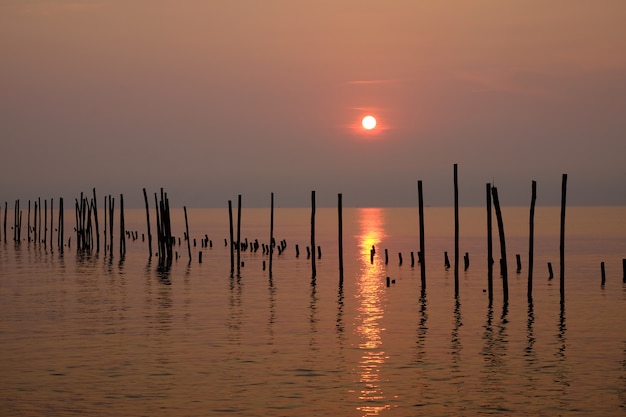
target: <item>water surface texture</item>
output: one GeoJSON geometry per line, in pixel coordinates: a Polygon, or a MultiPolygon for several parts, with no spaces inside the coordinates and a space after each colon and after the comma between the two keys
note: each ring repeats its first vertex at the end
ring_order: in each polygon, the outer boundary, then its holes
{"type": "MultiPolygon", "coordinates": [[[[503,212],[509,269],[509,304],[504,306],[499,268],[494,268],[494,300],[490,304],[487,295],[486,215],[483,208],[461,208],[459,295],[454,292],[454,216],[451,208],[425,208],[426,290],[422,290],[416,253],[419,249],[418,211],[412,208],[345,209],[343,214],[344,282],[339,282],[337,210],[317,209],[315,242],[322,248],[314,277],[306,248],[310,243],[310,209],[276,209],[274,238],[287,244],[282,254],[275,252],[271,277],[268,255],[248,250],[240,254],[243,266],[231,276],[227,209],[189,209],[192,259],[189,263],[186,242],[175,246],[179,258],[168,268],[159,267],[158,257],[149,258],[144,210],[126,210],[126,229],[138,232],[137,240],[127,239],[127,253],[121,258],[116,240],[112,256],[103,249],[80,255],[73,246],[63,248],[28,241],[0,243],[0,415],[40,416],[71,415],[110,416],[302,416],[325,415],[352,416],[565,415],[618,415],[626,413],[626,284],[622,284],[622,259],[626,257],[626,208],[622,207],[568,207],[565,248],[565,304],[559,302],[559,207],[538,207],[536,213],[533,301],[527,299],[529,209],[505,208],[503,212]],[[601,285],[600,262],[606,263],[606,285],[601,285]],[[556,278],[548,280],[547,262],[552,262],[556,278]],[[453,268],[444,269],[444,251],[448,252],[453,268]],[[463,269],[463,254],[469,253],[470,269],[463,269]],[[516,273],[516,253],[522,257],[522,270],[516,273]],[[211,239],[212,247],[201,247],[205,234],[211,239]]],[[[242,209],[241,236],[249,242],[269,243],[269,209],[242,209]]],[[[182,238],[185,226],[183,210],[172,210],[173,234],[182,238]]],[[[65,215],[66,240],[71,235],[73,212],[65,215]]],[[[500,255],[494,218],[494,258],[500,255]]]]}

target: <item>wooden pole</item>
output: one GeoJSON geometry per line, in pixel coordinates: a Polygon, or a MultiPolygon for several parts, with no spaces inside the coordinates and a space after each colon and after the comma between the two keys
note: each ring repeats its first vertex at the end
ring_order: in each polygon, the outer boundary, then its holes
{"type": "Polygon", "coordinates": [[[54,232],[53,223],[53,218],[54,220],[53,213],[53,198],[51,198],[50,203],[50,248],[52,251],[53,247],[53,230],[54,232]]]}
{"type": "Polygon", "coordinates": [[[496,213],[497,220],[499,233],[501,254],[502,282],[503,280],[503,302],[505,305],[508,304],[508,273],[506,253],[506,249],[505,236],[502,215],[500,207],[498,195],[496,187],[492,187],[493,202],[496,213]]]}
{"type": "Polygon", "coordinates": [[[146,212],[147,226],[148,241],[149,251],[149,255],[151,259],[152,257],[152,240],[149,211],[149,207],[147,193],[145,188],[143,188],[144,199],[146,212]]]}
{"type": "Polygon", "coordinates": [[[311,258],[312,276],[314,279],[316,276],[316,271],[315,250],[316,247],[315,242],[315,213],[316,209],[315,202],[315,193],[314,189],[311,193],[311,248],[312,254],[311,258]]]}
{"type": "Polygon", "coordinates": [[[418,210],[419,216],[420,238],[420,250],[418,258],[420,261],[420,269],[421,283],[422,293],[426,288],[426,276],[425,253],[424,220],[423,193],[422,186],[422,182],[420,179],[418,182],[418,210]]]}
{"type": "Polygon", "coordinates": [[[532,301],[533,279],[534,249],[534,217],[535,213],[536,193],[536,181],[532,181],[531,201],[530,208],[529,231],[529,248],[528,271],[528,278],[527,297],[530,304],[532,301]]]}
{"type": "Polygon", "coordinates": [[[605,263],[603,262],[601,262],[601,286],[604,287],[606,280],[605,267],[605,263]]]}
{"type": "Polygon", "coordinates": [[[96,232],[96,252],[99,253],[100,249],[100,242],[99,223],[98,219],[97,200],[96,191],[95,186],[92,190],[93,194],[93,209],[94,217],[96,232]]]}
{"type": "Polygon", "coordinates": [[[120,194],[120,254],[122,257],[124,256],[126,251],[125,230],[124,207],[124,205],[123,194],[120,194]]]}
{"type": "Polygon", "coordinates": [[[186,206],[184,206],[185,223],[186,229],[187,243],[189,262],[190,265],[192,261],[191,249],[189,230],[188,223],[188,219],[186,206]]]}
{"type": "Polygon", "coordinates": [[[230,241],[230,259],[231,269],[230,267],[231,276],[231,278],[234,273],[234,253],[233,230],[233,220],[232,205],[232,201],[228,200],[229,221],[230,241]]]}
{"type": "Polygon", "coordinates": [[[454,212],[455,228],[454,247],[455,251],[454,260],[455,264],[454,265],[455,295],[456,298],[459,294],[459,223],[458,190],[458,165],[454,163],[454,212]]]}
{"type": "Polygon", "coordinates": [[[63,253],[64,243],[64,215],[63,200],[62,196],[59,200],[59,205],[58,236],[58,242],[57,244],[59,248],[60,253],[63,253]]]}
{"type": "Polygon", "coordinates": [[[623,283],[626,283],[626,258],[624,258],[623,260],[622,258],[623,274],[623,283]]]}
{"type": "Polygon", "coordinates": [[[9,204],[5,201],[4,213],[3,226],[3,235],[4,243],[6,243],[6,237],[7,219],[7,204],[9,204]]]}
{"type": "Polygon", "coordinates": [[[238,195],[238,202],[237,225],[237,274],[239,277],[240,273],[240,269],[241,263],[240,259],[241,243],[241,195],[238,195]]]}
{"type": "Polygon", "coordinates": [[[489,304],[491,305],[493,298],[493,252],[492,229],[491,187],[491,183],[486,183],[486,196],[487,218],[487,256],[488,278],[488,296],[489,304]]]}
{"type": "Polygon", "coordinates": [[[115,201],[109,193],[108,199],[109,197],[109,241],[110,239],[109,246],[110,255],[112,258],[113,254],[113,238],[114,234],[113,231],[114,209],[114,205],[115,201]]]}
{"type": "Polygon", "coordinates": [[[342,195],[340,192],[338,195],[338,246],[339,254],[338,252],[339,258],[339,279],[340,277],[339,283],[340,287],[343,283],[343,235],[342,212],[342,195]]]}
{"type": "Polygon", "coordinates": [[[565,224],[566,202],[567,178],[567,174],[563,174],[562,177],[561,208],[560,225],[560,299],[562,305],[565,301],[565,224]]]}
{"type": "Polygon", "coordinates": [[[274,194],[272,191],[271,195],[271,199],[270,220],[270,230],[269,251],[269,277],[272,277],[273,258],[274,226],[274,194]]]}

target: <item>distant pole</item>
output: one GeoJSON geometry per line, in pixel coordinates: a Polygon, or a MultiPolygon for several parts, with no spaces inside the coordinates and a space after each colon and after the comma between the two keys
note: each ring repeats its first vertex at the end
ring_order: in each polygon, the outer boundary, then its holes
{"type": "Polygon", "coordinates": [[[455,279],[455,297],[459,295],[459,210],[458,203],[459,205],[458,196],[458,165],[454,163],[454,205],[455,235],[455,242],[454,240],[455,252],[454,279],[455,279]]]}
{"type": "Polygon", "coordinates": [[[238,202],[237,225],[237,274],[239,277],[240,273],[240,269],[241,263],[240,259],[241,245],[241,196],[239,193],[238,198],[238,202]]]}
{"type": "Polygon", "coordinates": [[[533,276],[534,247],[534,216],[535,212],[536,192],[536,181],[532,180],[532,190],[530,210],[529,229],[529,240],[528,281],[527,297],[529,303],[532,302],[533,276]]]}
{"type": "Polygon", "coordinates": [[[342,228],[343,230],[342,219],[342,195],[340,192],[338,195],[338,237],[339,261],[339,265],[340,287],[343,283],[343,236],[342,238],[343,233],[342,228]]]}
{"type": "Polygon", "coordinates": [[[186,233],[188,251],[189,263],[190,265],[192,261],[191,248],[190,243],[190,239],[188,223],[188,219],[186,206],[184,206],[185,223],[186,229],[186,233]]]}
{"type": "Polygon", "coordinates": [[[269,275],[271,280],[272,275],[273,257],[273,251],[274,231],[274,194],[272,191],[271,196],[271,201],[270,220],[270,224],[269,257],[269,275]]]}
{"type": "Polygon", "coordinates": [[[623,283],[626,283],[626,258],[624,258],[623,260],[622,258],[623,275],[623,283]]]}
{"type": "Polygon", "coordinates": [[[126,251],[125,232],[124,208],[124,205],[123,194],[120,194],[120,256],[124,256],[126,251]]]}
{"type": "Polygon", "coordinates": [[[487,217],[487,255],[488,277],[488,298],[491,305],[493,298],[493,252],[492,229],[492,211],[491,188],[491,184],[487,182],[486,187],[486,195],[487,217]]]}
{"type": "Polygon", "coordinates": [[[98,217],[97,202],[96,191],[95,186],[92,191],[93,193],[93,204],[94,218],[96,230],[96,252],[99,253],[100,249],[100,239],[99,226],[98,217]]]}
{"type": "Polygon", "coordinates": [[[233,222],[232,205],[232,201],[228,199],[229,219],[230,241],[230,249],[231,277],[234,273],[234,252],[233,231],[233,222]]]}
{"type": "Polygon", "coordinates": [[[148,201],[147,193],[145,188],[143,188],[144,199],[146,212],[147,226],[148,241],[149,251],[149,255],[151,259],[152,257],[152,238],[150,226],[149,206],[148,201]]]}
{"type": "Polygon", "coordinates": [[[503,302],[505,305],[508,304],[508,275],[507,264],[506,251],[505,236],[503,222],[499,200],[497,191],[497,187],[492,187],[493,201],[496,214],[499,232],[501,253],[501,267],[502,271],[503,291],[503,302]]]}
{"type": "Polygon", "coordinates": [[[314,279],[316,276],[316,272],[315,251],[316,246],[315,243],[315,213],[316,209],[315,202],[315,193],[314,189],[311,193],[311,248],[312,254],[311,258],[312,276],[314,279]]]}
{"type": "Polygon", "coordinates": [[[601,286],[604,287],[606,280],[605,267],[605,263],[603,262],[601,262],[601,286]]]}
{"type": "Polygon", "coordinates": [[[563,174],[562,177],[561,209],[560,226],[560,298],[561,304],[564,304],[565,298],[565,292],[564,288],[565,284],[565,247],[565,224],[566,202],[567,174],[563,174]]]}
{"type": "Polygon", "coordinates": [[[420,179],[418,182],[418,208],[419,216],[420,238],[420,255],[418,258],[420,261],[420,267],[421,283],[422,293],[426,288],[426,277],[425,254],[425,249],[424,226],[424,216],[423,197],[422,182],[420,179]]]}

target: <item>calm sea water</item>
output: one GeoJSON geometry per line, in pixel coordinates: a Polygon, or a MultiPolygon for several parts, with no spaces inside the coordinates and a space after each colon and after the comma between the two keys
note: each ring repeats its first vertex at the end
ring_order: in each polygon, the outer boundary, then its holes
{"type": "MultiPolygon", "coordinates": [[[[103,252],[78,256],[73,246],[63,251],[27,241],[0,243],[0,415],[13,416],[206,416],[210,415],[273,416],[338,415],[342,416],[575,415],[626,415],[626,284],[622,283],[622,259],[626,257],[626,207],[568,208],[566,227],[565,305],[561,307],[559,293],[559,208],[536,208],[534,298],[530,306],[526,297],[528,270],[528,208],[504,208],[509,270],[509,305],[503,306],[501,281],[496,267],[493,304],[487,298],[486,217],[482,208],[461,208],[459,296],[454,296],[454,220],[452,208],[425,208],[427,290],[421,291],[419,264],[411,265],[410,252],[420,249],[417,209],[346,209],[343,214],[344,282],[339,284],[336,209],[317,209],[316,242],[323,252],[313,279],[305,248],[310,242],[310,211],[306,209],[276,209],[274,237],[287,243],[286,251],[274,257],[272,277],[262,264],[269,258],[260,251],[241,253],[241,273],[230,276],[230,253],[223,240],[229,236],[227,209],[189,209],[190,236],[198,240],[189,263],[186,244],[176,247],[180,258],[167,270],[159,269],[156,256],[149,260],[144,210],[126,210],[126,229],[138,231],[139,239],[127,242],[127,255],[121,259],[116,240],[112,257],[103,252]],[[600,262],[605,262],[607,282],[601,287],[600,262]],[[522,255],[522,272],[515,273],[515,254],[522,255]],[[212,240],[212,248],[201,248],[200,240],[206,235],[212,240]],[[462,264],[465,251],[470,255],[470,268],[464,272],[462,264]],[[555,280],[548,280],[547,261],[554,265],[555,280]],[[444,269],[444,251],[448,251],[453,268],[444,269]],[[370,259],[370,247],[377,248],[373,263],[370,259]],[[295,257],[295,244],[300,246],[300,257],[295,257]],[[384,250],[388,250],[389,262],[385,265],[384,250]],[[396,281],[387,288],[386,277],[396,281]]],[[[262,243],[269,242],[269,209],[242,209],[241,237],[262,243]]],[[[182,210],[172,211],[174,235],[183,236],[185,222],[182,210]]],[[[73,212],[66,215],[66,240],[73,226],[73,212]]],[[[494,218],[494,254],[500,254],[494,218]]]]}

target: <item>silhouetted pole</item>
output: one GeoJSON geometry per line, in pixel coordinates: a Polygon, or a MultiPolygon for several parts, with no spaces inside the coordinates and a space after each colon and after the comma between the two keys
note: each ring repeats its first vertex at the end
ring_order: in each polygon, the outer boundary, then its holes
{"type": "Polygon", "coordinates": [[[492,187],[493,202],[496,213],[496,216],[498,225],[500,242],[501,256],[502,282],[503,280],[503,303],[508,305],[508,275],[507,264],[506,251],[505,236],[502,217],[499,201],[498,195],[496,187],[492,187]]]}
{"type": "Polygon", "coordinates": [[[230,250],[231,272],[231,277],[234,273],[234,252],[233,231],[233,222],[232,205],[232,201],[228,199],[229,219],[230,243],[230,250]]]}
{"type": "Polygon", "coordinates": [[[97,204],[96,191],[95,186],[92,191],[93,193],[93,207],[95,224],[96,232],[96,249],[97,253],[99,253],[100,247],[100,239],[99,226],[98,215],[97,204]]]}
{"type": "Polygon", "coordinates": [[[62,196],[59,200],[59,209],[58,232],[58,242],[57,244],[59,248],[60,253],[63,253],[64,243],[64,213],[63,200],[62,196]]]}
{"type": "Polygon", "coordinates": [[[315,251],[316,246],[315,243],[315,213],[316,209],[315,202],[315,193],[314,189],[311,193],[311,248],[312,254],[311,258],[312,276],[314,279],[316,276],[316,272],[315,251]]]}
{"type": "Polygon", "coordinates": [[[486,195],[487,217],[487,256],[488,278],[488,295],[489,303],[491,304],[493,297],[493,252],[492,229],[492,221],[491,184],[487,182],[486,187],[486,195]]]}
{"type": "Polygon", "coordinates": [[[53,223],[53,198],[51,198],[50,203],[50,248],[52,252],[53,246],[53,230],[54,232],[53,223]]]}
{"type": "Polygon", "coordinates": [[[147,193],[145,188],[143,188],[144,199],[146,212],[147,228],[148,239],[149,253],[150,259],[152,256],[152,238],[150,224],[149,207],[147,193]]]}
{"type": "Polygon", "coordinates": [[[125,237],[126,233],[125,229],[124,210],[124,205],[123,194],[120,194],[120,256],[124,257],[126,250],[126,244],[125,237]]]}
{"type": "Polygon", "coordinates": [[[420,254],[418,258],[420,261],[420,267],[421,283],[422,293],[426,288],[426,277],[425,254],[425,249],[424,226],[424,214],[423,199],[422,182],[420,179],[418,182],[418,210],[419,214],[420,240],[420,254]]]}
{"type": "Polygon", "coordinates": [[[560,292],[561,304],[564,304],[565,298],[565,292],[564,288],[565,282],[564,276],[565,268],[565,251],[564,247],[565,241],[565,224],[566,202],[567,174],[563,174],[562,177],[561,209],[560,228],[560,292]]]}
{"type": "Polygon", "coordinates": [[[455,239],[454,243],[455,251],[455,265],[454,269],[455,291],[455,296],[458,296],[459,292],[459,218],[458,195],[458,165],[454,163],[454,201],[455,239]]]}
{"type": "Polygon", "coordinates": [[[241,263],[240,259],[241,245],[241,208],[242,202],[241,195],[238,195],[238,202],[237,225],[237,274],[239,277],[240,273],[240,269],[241,263]]]}
{"type": "Polygon", "coordinates": [[[529,229],[529,245],[528,276],[528,283],[527,296],[529,303],[532,302],[533,276],[534,247],[534,216],[535,212],[536,192],[536,181],[532,180],[532,190],[530,210],[529,229]]]}
{"type": "Polygon", "coordinates": [[[273,257],[273,249],[274,233],[273,235],[274,229],[274,194],[272,191],[271,196],[270,219],[270,224],[269,257],[269,274],[270,278],[272,277],[273,257]]]}
{"type": "Polygon", "coordinates": [[[189,264],[191,264],[192,260],[191,250],[189,230],[188,223],[188,219],[186,206],[184,206],[185,223],[186,229],[187,244],[188,250],[189,264]]]}
{"type": "Polygon", "coordinates": [[[606,280],[605,267],[605,263],[603,262],[601,262],[601,286],[604,287],[606,280]]]}
{"type": "Polygon", "coordinates": [[[626,258],[624,258],[623,260],[622,258],[623,275],[623,283],[626,283],[626,258]]]}
{"type": "Polygon", "coordinates": [[[343,282],[343,234],[342,228],[343,230],[342,221],[342,195],[340,192],[338,195],[338,236],[339,262],[339,266],[340,286],[343,282]]]}

